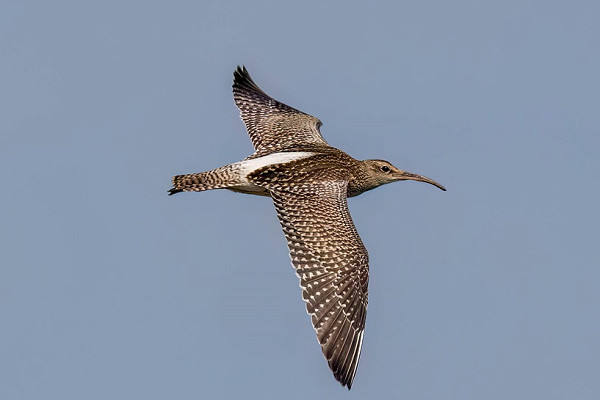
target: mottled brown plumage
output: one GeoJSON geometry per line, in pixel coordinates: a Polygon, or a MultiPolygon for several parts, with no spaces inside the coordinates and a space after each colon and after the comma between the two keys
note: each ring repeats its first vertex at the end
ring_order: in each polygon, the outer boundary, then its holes
{"type": "Polygon", "coordinates": [[[355,228],[347,206],[347,197],[355,196],[384,184],[401,180],[413,180],[426,182],[445,190],[440,184],[428,178],[400,170],[384,160],[356,160],[345,153],[328,145],[319,131],[321,123],[318,119],[277,101],[270,97],[255,84],[245,68],[238,67],[234,74],[234,99],[256,152],[242,161],[206,172],[175,176],[170,194],[185,191],[199,191],[223,188],[239,192],[272,197],[290,252],[290,256],[302,289],[302,295],[323,352],[336,379],[350,389],[356,372],[362,344],[368,299],[368,253],[355,228]]]}

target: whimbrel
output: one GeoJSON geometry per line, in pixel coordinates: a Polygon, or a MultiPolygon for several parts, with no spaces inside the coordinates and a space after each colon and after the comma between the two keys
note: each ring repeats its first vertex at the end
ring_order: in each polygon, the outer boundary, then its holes
{"type": "Polygon", "coordinates": [[[299,278],[304,300],[323,353],[336,379],[350,389],[354,379],[361,351],[368,299],[368,253],[355,228],[347,206],[347,198],[395,181],[411,180],[429,183],[445,191],[444,187],[430,178],[400,170],[385,160],[357,160],[328,144],[320,133],[320,120],[273,99],[255,84],[245,67],[238,67],[234,73],[233,96],[256,152],[244,160],[209,171],[175,176],[169,195],[184,191],[203,191],[213,189],[228,189],[233,191],[272,197],[288,245],[292,263],[299,278]]]}

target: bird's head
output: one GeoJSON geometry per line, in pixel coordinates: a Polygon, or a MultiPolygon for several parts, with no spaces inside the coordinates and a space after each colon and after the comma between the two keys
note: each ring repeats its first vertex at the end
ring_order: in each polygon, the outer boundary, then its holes
{"type": "Polygon", "coordinates": [[[421,175],[419,175],[402,170],[395,167],[390,163],[384,160],[364,160],[363,163],[367,170],[367,184],[373,188],[385,184],[397,181],[410,180],[425,182],[433,185],[444,191],[447,191],[442,185],[431,179],[421,175]]]}

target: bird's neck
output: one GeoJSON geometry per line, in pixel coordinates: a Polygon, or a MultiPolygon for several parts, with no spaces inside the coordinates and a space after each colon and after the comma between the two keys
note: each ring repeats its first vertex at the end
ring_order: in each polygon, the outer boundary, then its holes
{"type": "Polygon", "coordinates": [[[365,192],[376,188],[382,184],[369,172],[371,171],[364,161],[358,161],[355,165],[353,172],[353,179],[349,182],[348,187],[348,197],[352,197],[357,196],[365,192]]]}

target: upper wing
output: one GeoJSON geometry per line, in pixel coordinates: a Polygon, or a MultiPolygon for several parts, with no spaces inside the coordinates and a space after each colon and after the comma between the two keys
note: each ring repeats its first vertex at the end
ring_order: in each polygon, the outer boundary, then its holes
{"type": "MultiPolygon", "coordinates": [[[[343,385],[351,387],[359,360],[364,330],[368,298],[368,254],[356,230],[348,210],[346,196],[347,181],[330,176],[327,181],[307,183],[294,181],[294,185],[278,184],[277,172],[270,168],[249,177],[254,182],[268,188],[273,199],[283,231],[286,237],[293,265],[299,278],[304,300],[323,352],[336,379],[343,385]]],[[[332,175],[335,171],[328,170],[327,174],[332,175]]]]}
{"type": "Polygon", "coordinates": [[[275,100],[265,93],[254,83],[245,67],[238,67],[234,72],[233,94],[235,103],[240,110],[240,115],[246,127],[251,140],[257,152],[269,152],[299,144],[319,143],[327,145],[318,128],[322,125],[320,120],[275,100]]]}

